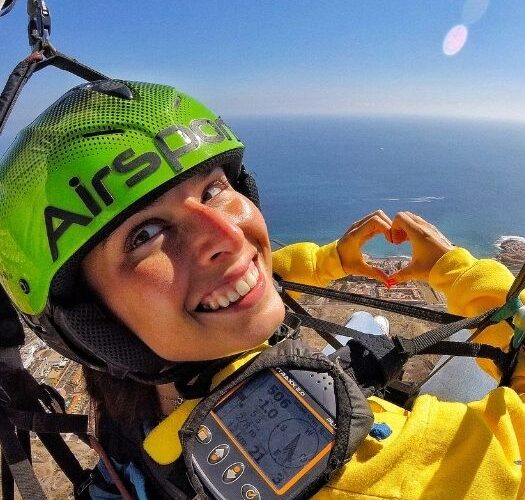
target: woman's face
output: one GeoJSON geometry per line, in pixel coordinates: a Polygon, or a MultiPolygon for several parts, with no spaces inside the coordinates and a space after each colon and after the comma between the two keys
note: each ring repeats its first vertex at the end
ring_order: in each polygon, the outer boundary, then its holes
{"type": "Polygon", "coordinates": [[[232,188],[220,167],[202,174],[197,174],[173,188],[140,211],[131,216],[108,237],[91,251],[81,265],[89,283],[118,318],[158,355],[170,361],[182,361],[214,359],[253,348],[269,337],[284,318],[284,306],[272,284],[270,244],[264,219],[258,209],[246,198],[232,188]]]}

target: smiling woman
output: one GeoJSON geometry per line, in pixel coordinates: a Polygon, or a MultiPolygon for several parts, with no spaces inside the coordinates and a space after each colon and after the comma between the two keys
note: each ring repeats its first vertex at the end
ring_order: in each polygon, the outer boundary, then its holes
{"type": "Polygon", "coordinates": [[[271,251],[265,223],[258,209],[231,186],[221,167],[216,167],[209,172],[205,170],[173,188],[123,222],[105,241],[96,247],[85,257],[82,266],[88,282],[120,320],[160,357],[172,361],[195,361],[220,358],[254,348],[269,337],[282,321],[284,314],[283,304],[272,284],[271,251]],[[142,304],[150,304],[145,311],[142,304]]]}

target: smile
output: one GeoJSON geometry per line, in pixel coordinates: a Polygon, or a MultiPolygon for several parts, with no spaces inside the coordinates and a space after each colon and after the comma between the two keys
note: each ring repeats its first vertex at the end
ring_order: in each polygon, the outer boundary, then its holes
{"type": "Polygon", "coordinates": [[[238,301],[249,293],[257,284],[259,277],[259,271],[253,262],[251,262],[245,274],[240,278],[231,284],[225,285],[215,290],[210,294],[203,298],[198,308],[205,311],[214,311],[222,308],[226,308],[238,301]]]}

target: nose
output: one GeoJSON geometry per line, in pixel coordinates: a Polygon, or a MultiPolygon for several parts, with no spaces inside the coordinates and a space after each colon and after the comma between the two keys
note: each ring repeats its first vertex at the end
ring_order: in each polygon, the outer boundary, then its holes
{"type": "Polygon", "coordinates": [[[235,223],[235,219],[225,210],[203,204],[198,201],[190,198],[186,203],[186,208],[188,209],[189,223],[193,229],[188,234],[193,252],[192,258],[196,259],[199,263],[204,265],[221,258],[237,254],[244,246],[245,236],[241,228],[235,223]]]}

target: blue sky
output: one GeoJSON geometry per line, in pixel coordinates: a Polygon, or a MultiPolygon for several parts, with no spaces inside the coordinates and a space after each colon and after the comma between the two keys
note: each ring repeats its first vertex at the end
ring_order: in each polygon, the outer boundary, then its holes
{"type": "MultiPolygon", "coordinates": [[[[156,1],[148,2],[108,0],[89,2],[48,0],[53,22],[52,41],[57,49],[113,77],[170,83],[199,98],[224,116],[292,114],[324,115],[339,114],[381,115],[398,114],[484,118],[523,121],[525,116],[525,3],[521,0],[452,0],[315,1],[304,0],[156,1]],[[468,28],[468,37],[462,50],[452,57],[443,53],[443,41],[448,31],[460,23],[468,28]]],[[[0,145],[67,89],[81,81],[58,70],[48,68],[34,76],[24,91],[0,145]]],[[[27,54],[25,2],[20,0],[8,16],[0,18],[0,81],[4,81],[17,62],[27,54]]]]}

